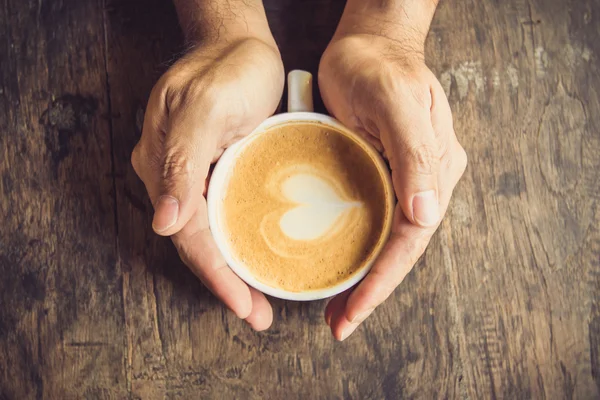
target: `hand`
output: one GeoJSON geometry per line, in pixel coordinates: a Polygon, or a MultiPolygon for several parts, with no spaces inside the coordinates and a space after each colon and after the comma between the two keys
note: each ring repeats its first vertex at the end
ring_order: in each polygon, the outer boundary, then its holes
{"type": "Polygon", "coordinates": [[[144,183],[155,210],[152,228],[160,235],[171,237],[182,259],[213,293],[219,298],[240,318],[245,319],[256,331],[268,328],[272,321],[272,309],[264,295],[247,285],[230,270],[215,244],[209,228],[205,195],[210,165],[217,160],[227,147],[251,131],[274,112],[281,98],[284,80],[283,65],[275,44],[252,38],[235,40],[203,45],[193,50],[171,67],[158,82],[151,93],[145,116],[142,136],[132,155],[132,165],[144,183]]]}
{"type": "Polygon", "coordinates": [[[343,123],[366,138],[389,159],[394,189],[398,200],[390,240],[370,272],[358,286],[332,299],[326,307],[325,318],[337,340],[344,340],[388,297],[410,271],[424,251],[446,210],[453,190],[466,168],[467,157],[454,132],[450,107],[440,83],[424,63],[422,49],[393,38],[364,33],[354,34],[346,32],[332,39],[322,58],[319,71],[319,85],[324,102],[330,112],[343,123]]]}

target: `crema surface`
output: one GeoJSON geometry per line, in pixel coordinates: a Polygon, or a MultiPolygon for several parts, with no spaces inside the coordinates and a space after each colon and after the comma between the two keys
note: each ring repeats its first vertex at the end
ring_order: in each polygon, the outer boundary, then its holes
{"type": "Polygon", "coordinates": [[[386,194],[381,171],[359,143],[332,128],[316,123],[303,123],[295,122],[274,127],[253,140],[239,156],[231,172],[224,199],[223,212],[230,246],[235,257],[244,263],[256,278],[269,286],[297,292],[331,287],[348,278],[372,258],[374,252],[382,245],[382,237],[387,213],[392,212],[386,204],[386,194]]]}

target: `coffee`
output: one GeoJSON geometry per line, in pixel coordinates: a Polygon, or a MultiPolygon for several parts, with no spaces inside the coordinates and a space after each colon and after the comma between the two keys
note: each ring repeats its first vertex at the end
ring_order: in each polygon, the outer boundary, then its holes
{"type": "Polygon", "coordinates": [[[292,292],[299,292],[329,288],[347,279],[373,259],[384,243],[386,226],[391,208],[387,201],[390,194],[386,192],[384,172],[365,150],[364,144],[326,125],[309,122],[289,122],[271,128],[257,136],[239,154],[230,173],[222,207],[229,246],[235,258],[242,262],[255,278],[266,285],[292,292]]]}

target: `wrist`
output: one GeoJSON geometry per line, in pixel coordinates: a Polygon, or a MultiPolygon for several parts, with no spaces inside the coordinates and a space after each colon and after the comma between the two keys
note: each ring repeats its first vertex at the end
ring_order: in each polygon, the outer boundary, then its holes
{"type": "Polygon", "coordinates": [[[272,47],[277,47],[269,27],[263,5],[261,0],[228,1],[220,0],[174,0],[181,27],[187,42],[191,47],[217,45],[225,45],[249,39],[257,39],[272,47]]]}
{"type": "Polygon", "coordinates": [[[385,37],[410,50],[423,53],[425,41],[437,4],[438,0],[348,0],[335,35],[336,38],[351,35],[365,35],[385,37]]]}

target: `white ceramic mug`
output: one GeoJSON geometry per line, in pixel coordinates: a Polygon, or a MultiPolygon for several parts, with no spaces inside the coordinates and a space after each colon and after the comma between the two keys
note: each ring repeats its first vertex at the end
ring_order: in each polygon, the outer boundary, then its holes
{"type": "MultiPolygon", "coordinates": [[[[385,223],[384,242],[389,237],[393,215],[394,196],[391,181],[387,167],[376,149],[359,135],[351,131],[333,118],[325,115],[313,112],[312,85],[312,75],[307,71],[295,70],[288,73],[288,112],[272,116],[259,125],[251,134],[229,147],[223,154],[215,167],[210,180],[207,197],[208,213],[210,228],[217,245],[231,269],[243,280],[249,285],[266,294],[282,299],[302,301],[317,300],[333,296],[346,290],[358,283],[369,271],[373,262],[367,264],[353,274],[346,280],[340,282],[336,285],[328,288],[316,290],[299,292],[293,292],[269,286],[256,279],[241,261],[237,259],[231,250],[224,225],[224,212],[222,206],[230,175],[237,158],[249,143],[266,131],[275,126],[296,121],[301,122],[314,122],[323,124],[342,132],[361,143],[383,172],[389,210],[385,223]]],[[[371,260],[376,259],[377,254],[371,260]]]]}

